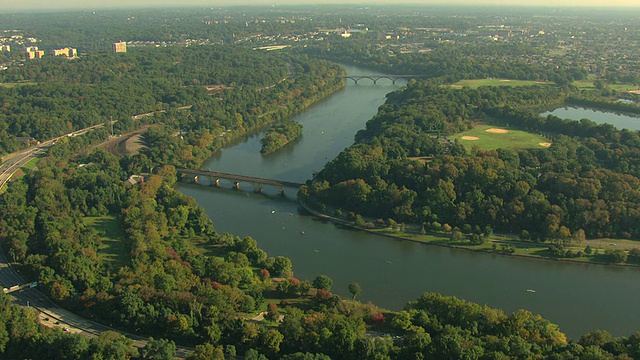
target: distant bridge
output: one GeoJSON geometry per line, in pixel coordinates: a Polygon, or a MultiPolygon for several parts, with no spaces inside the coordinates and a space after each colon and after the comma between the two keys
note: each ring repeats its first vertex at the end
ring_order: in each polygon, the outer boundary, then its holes
{"type": "Polygon", "coordinates": [[[223,179],[233,181],[235,189],[240,189],[240,183],[242,182],[261,185],[269,185],[281,188],[289,188],[298,189],[305,184],[292,182],[261,178],[242,175],[225,173],[213,171],[200,170],[196,170],[180,168],[181,169],[176,169],[177,173],[189,176],[193,176],[193,180],[197,182],[199,177],[206,177],[211,181],[211,185],[215,186],[219,186],[220,179],[223,179]]]}
{"type": "Polygon", "coordinates": [[[370,79],[375,85],[379,79],[387,79],[391,80],[393,84],[400,79],[405,79],[420,78],[425,77],[422,75],[347,75],[338,77],[341,78],[349,79],[353,80],[356,85],[359,80],[366,79],[370,79]]]}

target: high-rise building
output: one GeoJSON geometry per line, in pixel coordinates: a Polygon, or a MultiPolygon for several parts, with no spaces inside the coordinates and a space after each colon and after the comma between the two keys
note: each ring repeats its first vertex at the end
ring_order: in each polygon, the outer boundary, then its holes
{"type": "Polygon", "coordinates": [[[39,50],[37,46],[30,46],[25,49],[27,54],[27,58],[30,59],[39,59],[43,57],[44,55],[44,50],[39,50]]]}
{"type": "Polygon", "coordinates": [[[127,49],[126,42],[118,42],[113,44],[113,52],[116,53],[126,53],[127,49]]]}

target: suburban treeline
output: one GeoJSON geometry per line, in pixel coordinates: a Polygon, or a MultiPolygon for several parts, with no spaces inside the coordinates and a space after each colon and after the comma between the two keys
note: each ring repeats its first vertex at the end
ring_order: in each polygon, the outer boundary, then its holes
{"type": "Polygon", "coordinates": [[[422,224],[433,230],[454,227],[482,233],[487,226],[500,231],[521,234],[536,240],[570,241],[574,236],[640,238],[640,195],[638,191],[640,171],[640,137],[638,132],[616,129],[610,125],[598,125],[589,120],[575,121],[539,116],[533,107],[551,106],[563,101],[567,94],[552,86],[517,87],[491,87],[455,89],[426,82],[412,82],[406,89],[390,95],[378,113],[356,137],[357,143],[326,165],[315,182],[308,186],[301,194],[322,203],[370,217],[422,224]],[[440,137],[473,127],[478,122],[501,125],[541,133],[552,138],[554,144],[549,148],[485,151],[477,149],[468,152],[460,143],[453,143],[440,137]],[[428,157],[427,162],[411,157],[428,157]]]}
{"type": "Polygon", "coordinates": [[[277,150],[302,135],[302,124],[289,120],[271,126],[264,136],[260,141],[262,145],[260,153],[269,154],[277,150]]]}
{"type": "Polygon", "coordinates": [[[512,45],[494,44],[468,44],[462,46],[439,44],[427,53],[400,53],[389,56],[387,47],[380,47],[377,41],[362,41],[356,42],[336,39],[329,48],[318,46],[305,48],[303,51],[312,55],[344,63],[352,63],[359,66],[374,68],[386,73],[399,74],[413,74],[435,78],[444,83],[453,83],[463,79],[474,79],[490,77],[512,79],[546,81],[551,81],[561,85],[567,85],[576,80],[586,79],[588,73],[585,68],[573,64],[541,63],[533,64],[527,60],[539,53],[534,47],[517,44],[512,45]]]}

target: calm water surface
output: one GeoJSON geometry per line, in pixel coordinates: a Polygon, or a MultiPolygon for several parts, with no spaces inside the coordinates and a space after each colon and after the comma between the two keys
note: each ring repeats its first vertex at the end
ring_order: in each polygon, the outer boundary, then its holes
{"type": "MultiPolygon", "coordinates": [[[[395,240],[343,228],[317,219],[307,214],[295,203],[295,191],[288,191],[284,198],[277,194],[278,190],[265,188],[265,194],[254,193],[250,184],[240,184],[247,192],[203,187],[198,185],[179,184],[179,189],[199,202],[211,217],[218,232],[227,232],[240,236],[253,236],[270,256],[284,255],[292,259],[296,278],[311,279],[320,274],[326,274],[334,280],[334,292],[348,296],[347,284],[353,281],[359,282],[364,290],[359,298],[397,311],[426,291],[438,292],[502,309],[508,312],[523,308],[539,314],[559,325],[573,339],[585,332],[600,328],[618,335],[629,335],[640,329],[640,269],[576,264],[491,255],[395,240]]],[[[219,152],[204,165],[205,169],[298,182],[303,182],[353,142],[353,137],[377,111],[388,93],[400,87],[382,80],[376,85],[362,79],[356,86],[349,80],[346,88],[294,119],[304,125],[303,138],[270,156],[261,156],[259,140],[263,134],[248,137],[219,152]]],[[[353,75],[372,74],[368,70],[347,67],[348,73],[353,75]]]]}
{"type": "Polygon", "coordinates": [[[550,114],[560,118],[578,120],[585,119],[589,119],[599,124],[606,123],[613,125],[619,129],[640,130],[640,118],[631,116],[602,111],[579,107],[562,107],[554,110],[550,112],[546,112],[541,115],[546,116],[550,114]]]}

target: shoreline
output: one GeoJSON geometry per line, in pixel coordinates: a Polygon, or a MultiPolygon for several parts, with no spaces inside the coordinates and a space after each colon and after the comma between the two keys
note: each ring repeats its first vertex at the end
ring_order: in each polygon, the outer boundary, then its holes
{"type": "MultiPolygon", "coordinates": [[[[640,264],[620,263],[611,263],[592,261],[585,261],[569,258],[557,258],[515,253],[505,253],[488,249],[479,248],[477,249],[434,241],[425,241],[407,236],[391,234],[355,226],[352,221],[344,220],[318,211],[299,199],[298,204],[312,215],[325,220],[354,229],[400,241],[409,241],[426,245],[437,246],[455,249],[495,255],[519,257],[531,259],[565,262],[570,263],[587,265],[610,266],[623,267],[640,268],[640,264]]],[[[508,240],[500,241],[488,240],[495,244],[504,244],[509,242],[508,240]]],[[[534,242],[532,245],[536,245],[534,242]]]]}

